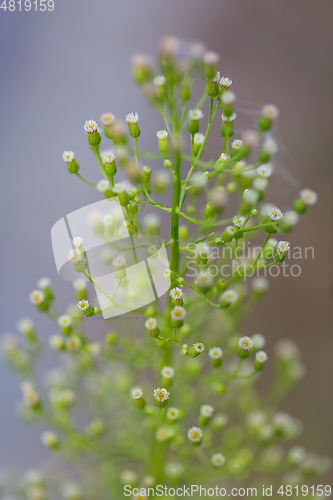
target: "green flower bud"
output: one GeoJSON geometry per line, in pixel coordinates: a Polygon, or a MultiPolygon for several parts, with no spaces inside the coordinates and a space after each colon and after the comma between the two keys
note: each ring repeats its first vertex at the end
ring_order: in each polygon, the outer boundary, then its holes
{"type": "Polygon", "coordinates": [[[143,409],[144,408],[146,403],[145,402],[143,395],[143,391],[139,388],[136,388],[132,389],[132,397],[136,405],[139,409],[143,409]]]}
{"type": "Polygon", "coordinates": [[[157,132],[158,141],[158,145],[160,153],[164,154],[168,153],[169,149],[168,132],[165,130],[161,130],[157,132]]]}
{"type": "Polygon", "coordinates": [[[64,151],[62,156],[64,161],[66,162],[68,169],[68,171],[72,174],[74,174],[78,172],[79,170],[79,166],[75,158],[74,152],[70,151],[64,151]]]}
{"type": "Polygon", "coordinates": [[[193,344],[191,348],[188,350],[188,354],[192,357],[194,358],[198,356],[204,351],[205,347],[203,343],[199,342],[193,344]]]}
{"type": "Polygon", "coordinates": [[[212,203],[210,202],[208,202],[205,207],[203,212],[205,219],[207,219],[211,218],[214,212],[212,203]]]}
{"type": "Polygon", "coordinates": [[[190,83],[188,79],[184,78],[181,83],[180,86],[180,98],[183,102],[187,102],[190,99],[191,95],[191,88],[190,83]]]}
{"type": "Polygon", "coordinates": [[[141,175],[141,179],[143,183],[149,183],[151,176],[151,168],[149,166],[145,166],[142,168],[141,175]]]}
{"type": "Polygon", "coordinates": [[[171,171],[172,169],[172,163],[169,159],[165,159],[163,163],[163,166],[169,170],[171,171]]]}
{"type": "Polygon", "coordinates": [[[131,62],[132,68],[132,76],[134,81],[139,85],[141,85],[152,78],[152,66],[151,59],[147,56],[143,54],[135,54],[132,58],[131,62]]]}
{"type": "Polygon", "coordinates": [[[98,130],[97,123],[93,120],[87,120],[84,125],[84,128],[88,135],[88,141],[91,147],[95,148],[98,147],[101,141],[101,137],[99,132],[98,130]]]}
{"type": "MultiPolygon", "coordinates": [[[[181,349],[180,352],[181,356],[186,356],[188,353],[188,346],[187,344],[183,344],[181,349]]],[[[184,326],[186,326],[185,324],[184,326]]]]}
{"type": "Polygon", "coordinates": [[[222,239],[226,242],[231,242],[235,235],[236,231],[237,230],[233,227],[235,226],[228,226],[225,230],[222,235],[222,239]]]}
{"type": "Polygon", "coordinates": [[[106,334],[105,339],[105,344],[108,346],[112,346],[116,343],[117,339],[117,333],[113,331],[110,331],[106,334]]]}
{"type": "Polygon", "coordinates": [[[138,124],[139,117],[137,113],[129,113],[126,117],[126,122],[128,125],[128,129],[130,136],[136,139],[140,136],[140,130],[138,124]]]}
{"type": "Polygon", "coordinates": [[[166,101],[167,100],[166,79],[163,75],[159,75],[161,76],[156,76],[153,81],[155,86],[155,92],[157,100],[162,103],[166,101]]]}
{"type": "Polygon", "coordinates": [[[193,109],[189,111],[189,119],[188,130],[191,135],[193,135],[199,132],[200,125],[200,121],[203,117],[204,116],[201,110],[195,109],[193,109]]]}
{"type": "Polygon", "coordinates": [[[212,51],[208,51],[204,53],[203,58],[203,73],[205,78],[209,80],[213,79],[216,75],[217,70],[217,66],[219,62],[220,58],[218,54],[212,51]]]}

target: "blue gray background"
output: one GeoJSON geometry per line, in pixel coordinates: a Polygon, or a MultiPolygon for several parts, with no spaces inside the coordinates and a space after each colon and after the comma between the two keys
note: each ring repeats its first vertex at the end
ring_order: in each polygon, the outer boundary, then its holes
{"type": "MultiPolygon", "coordinates": [[[[154,54],[160,35],[174,34],[189,40],[201,39],[210,48],[221,53],[221,72],[234,80],[233,89],[240,98],[240,107],[249,112],[272,100],[281,110],[278,135],[283,146],[277,162],[281,182],[275,193],[275,202],[294,197],[300,187],[311,187],[319,193],[319,202],[301,222],[290,240],[298,246],[315,246],[315,260],[302,262],[302,276],[296,279],[276,278],[262,308],[247,322],[246,331],[264,333],[270,342],[281,337],[292,337],[300,344],[308,370],[306,377],[282,407],[304,421],[305,429],[302,441],[308,448],[326,454],[333,454],[332,353],[332,237],[331,233],[332,193],[332,29],[333,8],[330,0],[281,0],[274,2],[262,0],[132,0],[55,0],[55,10],[50,13],[0,11],[1,69],[0,91],[1,113],[0,128],[1,208],[1,332],[13,331],[18,317],[30,316],[37,320],[42,337],[52,333],[48,321],[34,311],[27,297],[39,277],[45,275],[51,277],[63,308],[72,293],[71,285],[57,277],[52,254],[50,230],[55,221],[75,209],[98,200],[98,194],[69,174],[61,158],[63,149],[73,149],[80,158],[82,173],[92,180],[99,180],[83,129],[85,119],[98,119],[102,112],[111,111],[120,117],[131,111],[140,113],[141,128],[148,133],[142,140],[143,147],[156,148],[155,134],[159,123],[131,82],[129,62],[131,54],[138,51],[154,54]]],[[[35,465],[48,454],[39,442],[39,431],[27,427],[16,418],[14,408],[20,396],[16,377],[0,364],[0,440],[0,467],[25,467],[35,465]]],[[[212,151],[218,151],[218,146],[212,144],[212,151]]]]}

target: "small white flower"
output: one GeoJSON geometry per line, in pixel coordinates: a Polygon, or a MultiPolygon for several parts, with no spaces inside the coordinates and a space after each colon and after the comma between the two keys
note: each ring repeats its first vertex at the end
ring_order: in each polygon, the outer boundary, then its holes
{"type": "Polygon", "coordinates": [[[96,342],[91,342],[87,344],[86,344],[85,348],[88,353],[89,354],[94,357],[98,356],[101,352],[102,348],[100,344],[96,342]]]}
{"type": "Polygon", "coordinates": [[[161,375],[166,379],[172,379],[174,375],[174,370],[173,368],[168,366],[164,366],[161,372],[161,375]]]}
{"type": "Polygon", "coordinates": [[[87,217],[87,222],[90,228],[94,230],[96,230],[100,228],[102,224],[102,213],[98,211],[93,211],[89,213],[87,217]]]}
{"type": "Polygon", "coordinates": [[[226,304],[231,305],[237,300],[238,296],[237,292],[233,290],[227,290],[221,294],[221,300],[225,302],[226,304]]]}
{"type": "Polygon", "coordinates": [[[203,271],[201,271],[197,278],[198,284],[199,287],[204,288],[210,287],[212,283],[213,279],[211,275],[210,274],[203,271]]]}
{"type": "Polygon", "coordinates": [[[175,306],[171,311],[171,318],[175,321],[183,321],[186,315],[186,311],[184,307],[180,306],[175,306]]]}
{"type": "Polygon", "coordinates": [[[81,253],[76,251],[76,250],[71,249],[68,253],[68,259],[74,264],[80,263],[82,261],[82,257],[81,253]]]}
{"type": "Polygon", "coordinates": [[[303,202],[304,204],[309,205],[313,205],[317,202],[318,196],[315,192],[309,189],[303,189],[299,194],[300,198],[303,202]]]}
{"type": "Polygon", "coordinates": [[[227,90],[221,96],[221,101],[225,104],[230,104],[234,103],[236,99],[236,94],[235,96],[234,92],[227,90]]]}
{"type": "Polygon", "coordinates": [[[34,325],[32,320],[29,318],[23,318],[19,320],[17,324],[17,328],[20,333],[24,334],[28,333],[34,329],[34,325]]]}
{"type": "Polygon", "coordinates": [[[253,189],[245,189],[243,193],[243,200],[247,203],[251,205],[253,205],[257,202],[259,197],[258,192],[253,189]]]}
{"type": "Polygon", "coordinates": [[[73,161],[75,159],[75,155],[73,151],[64,151],[62,155],[63,161],[67,163],[69,163],[73,161]]]}
{"type": "Polygon", "coordinates": [[[105,179],[103,179],[99,181],[97,185],[97,188],[100,192],[104,193],[112,188],[109,181],[105,179]]]}
{"type": "Polygon", "coordinates": [[[288,210],[290,211],[285,212],[283,219],[283,224],[284,224],[289,227],[293,227],[298,223],[299,219],[299,215],[295,212],[292,210],[288,210]]]}
{"type": "Polygon", "coordinates": [[[115,118],[114,114],[110,113],[106,112],[108,113],[103,113],[100,118],[101,123],[105,126],[109,126],[113,124],[115,122],[115,118]]]}
{"type": "Polygon", "coordinates": [[[57,445],[59,441],[59,439],[56,433],[52,431],[45,431],[41,436],[41,440],[45,447],[51,448],[57,445]]]}
{"type": "Polygon", "coordinates": [[[189,111],[188,115],[190,120],[193,121],[198,121],[202,119],[204,115],[202,111],[199,109],[193,109],[189,111]]]}
{"type": "Polygon", "coordinates": [[[180,413],[179,409],[172,407],[170,407],[167,412],[167,418],[170,420],[177,420],[179,418],[180,414],[180,413]]]}
{"type": "Polygon", "coordinates": [[[175,36],[167,36],[162,39],[160,43],[159,50],[160,56],[167,58],[173,58],[177,56],[179,52],[181,46],[181,42],[179,38],[175,36]]]}
{"type": "Polygon", "coordinates": [[[208,258],[209,256],[209,246],[203,242],[196,244],[195,249],[195,251],[196,255],[204,259],[208,258]]]}
{"type": "Polygon", "coordinates": [[[278,146],[276,142],[272,138],[268,137],[264,142],[262,148],[264,152],[271,156],[271,155],[275,154],[278,150],[278,146]]]}
{"type": "Polygon", "coordinates": [[[283,213],[279,208],[275,207],[273,209],[272,208],[268,214],[268,217],[270,221],[276,221],[280,220],[283,216],[283,213]]]}
{"type": "Polygon", "coordinates": [[[253,148],[258,142],[258,136],[256,131],[250,129],[243,132],[242,137],[243,143],[250,148],[253,148]]]}
{"type": "Polygon", "coordinates": [[[31,484],[38,485],[42,484],[44,480],[44,476],[41,470],[37,469],[32,469],[32,468],[27,470],[24,474],[24,479],[26,483],[31,484]]]}
{"type": "Polygon", "coordinates": [[[271,104],[266,104],[262,109],[262,116],[268,120],[273,121],[278,118],[279,114],[279,110],[278,109],[275,105],[271,104]]]}
{"type": "Polygon", "coordinates": [[[165,130],[161,130],[156,133],[156,134],[159,140],[160,139],[166,139],[168,136],[168,132],[165,130]]]}
{"type": "Polygon", "coordinates": [[[251,338],[247,336],[243,336],[245,337],[240,338],[238,343],[240,348],[245,351],[250,351],[253,345],[253,342],[251,338]]]}
{"type": "Polygon", "coordinates": [[[16,350],[19,345],[18,340],[16,335],[11,333],[10,333],[3,335],[1,338],[1,350],[5,353],[7,354],[16,350]]]}
{"type": "Polygon", "coordinates": [[[80,338],[77,335],[69,337],[66,341],[66,347],[68,351],[74,352],[79,350],[82,345],[82,342],[80,338]]]}
{"type": "Polygon", "coordinates": [[[206,50],[206,46],[201,42],[192,42],[189,47],[189,51],[191,56],[198,59],[202,59],[203,55],[204,54],[206,50]]]}
{"type": "Polygon", "coordinates": [[[306,456],[306,451],[304,447],[300,446],[295,446],[289,450],[288,457],[294,464],[298,464],[302,462],[305,458],[306,456]]]}
{"type": "Polygon", "coordinates": [[[211,80],[211,82],[216,83],[218,83],[220,80],[221,76],[219,71],[217,71],[215,75],[211,80]]]}
{"type": "Polygon", "coordinates": [[[216,454],[213,454],[211,458],[211,460],[212,464],[216,467],[220,467],[224,465],[225,461],[225,457],[220,453],[216,454]]]}
{"type": "Polygon", "coordinates": [[[226,154],[227,153],[222,153],[219,158],[220,160],[225,161],[229,160],[230,159],[230,155],[226,154]]]}
{"type": "Polygon", "coordinates": [[[191,178],[191,184],[195,187],[199,189],[203,188],[206,184],[207,182],[207,178],[204,174],[200,172],[196,172],[191,178]]]}
{"type": "Polygon", "coordinates": [[[242,228],[246,219],[244,216],[238,215],[233,217],[233,222],[234,226],[240,229],[242,228]]]}
{"type": "Polygon", "coordinates": [[[72,241],[74,246],[75,246],[76,249],[81,249],[81,248],[83,244],[83,239],[80,237],[74,237],[72,241]]]}
{"type": "Polygon", "coordinates": [[[64,344],[64,340],[63,336],[56,334],[54,335],[52,335],[49,340],[49,346],[54,350],[61,350],[64,344]]]}
{"type": "Polygon", "coordinates": [[[131,64],[133,68],[145,68],[150,69],[152,64],[151,58],[147,55],[146,54],[136,53],[138,54],[134,54],[131,58],[131,64]]]}
{"type": "Polygon", "coordinates": [[[284,412],[277,412],[273,417],[272,422],[275,428],[281,431],[286,431],[290,429],[293,425],[294,421],[293,417],[288,414],[284,412]]]}
{"type": "Polygon", "coordinates": [[[149,232],[152,231],[156,231],[160,228],[161,224],[161,220],[159,216],[157,214],[153,213],[149,213],[144,216],[143,221],[144,228],[149,232]]]}
{"type": "Polygon", "coordinates": [[[232,149],[237,150],[238,150],[243,146],[243,142],[244,141],[240,140],[237,139],[233,141],[231,145],[232,149]]]}
{"type": "Polygon", "coordinates": [[[255,292],[262,293],[266,292],[268,290],[269,286],[269,281],[268,279],[264,277],[259,276],[254,278],[253,279],[251,283],[252,288],[255,292]]]}
{"type": "Polygon", "coordinates": [[[165,388],[156,388],[158,389],[154,389],[154,396],[157,401],[162,402],[163,402],[169,399],[170,393],[169,394],[165,388]]]}
{"type": "Polygon", "coordinates": [[[268,185],[268,179],[262,177],[258,177],[254,179],[253,184],[252,184],[254,189],[260,193],[262,193],[267,189],[268,185]]]}
{"type": "Polygon", "coordinates": [[[166,81],[166,80],[165,76],[161,75],[157,75],[159,76],[156,76],[153,80],[154,85],[157,86],[161,86],[165,85],[166,81]]]}
{"type": "Polygon", "coordinates": [[[187,435],[189,440],[193,442],[198,443],[202,440],[202,436],[203,434],[201,429],[197,427],[193,426],[195,427],[190,428],[188,431],[187,435]]]}
{"type": "Polygon", "coordinates": [[[226,77],[222,77],[220,80],[219,84],[221,88],[228,89],[232,84],[232,80],[230,78],[226,77]]]}
{"type": "Polygon", "coordinates": [[[32,407],[37,406],[40,400],[38,393],[37,393],[33,387],[25,387],[27,388],[23,389],[23,400],[26,405],[30,407],[32,407]]]}
{"type": "Polygon", "coordinates": [[[230,116],[227,116],[223,113],[222,112],[221,118],[223,122],[232,123],[234,122],[237,117],[237,115],[238,114],[234,113],[230,116]]]}
{"type": "Polygon", "coordinates": [[[87,286],[87,281],[86,281],[82,279],[78,279],[73,282],[73,288],[77,291],[82,291],[86,290],[87,286]]]}
{"type": "Polygon", "coordinates": [[[220,55],[213,51],[206,51],[203,55],[203,63],[206,65],[216,65],[218,64],[220,60],[220,55]]]}
{"type": "Polygon", "coordinates": [[[84,125],[84,128],[87,133],[94,133],[98,128],[96,121],[92,120],[87,120],[84,125]]]}
{"type": "Polygon", "coordinates": [[[113,188],[114,193],[118,194],[126,192],[127,188],[126,184],[124,183],[116,183],[113,188]]]}
{"type": "Polygon", "coordinates": [[[195,352],[202,353],[205,349],[205,347],[203,343],[199,342],[193,344],[193,348],[197,351],[195,352]]]}
{"type": "Polygon", "coordinates": [[[268,357],[266,352],[262,351],[258,351],[256,354],[256,361],[259,363],[265,363],[267,361],[268,357]]]}
{"type": "Polygon", "coordinates": [[[209,350],[209,355],[211,359],[221,359],[223,354],[223,352],[221,348],[217,347],[214,347],[209,350]]]}
{"type": "Polygon", "coordinates": [[[138,400],[142,398],[143,396],[143,392],[141,388],[137,387],[138,388],[133,388],[131,393],[134,400],[138,400]]]}
{"type": "Polygon", "coordinates": [[[257,168],[257,174],[262,177],[267,178],[269,178],[272,173],[272,168],[270,164],[263,164],[257,168]]]}
{"type": "Polygon", "coordinates": [[[131,113],[127,114],[125,119],[127,124],[134,124],[138,123],[139,117],[137,113],[131,113]]]}
{"type": "Polygon", "coordinates": [[[71,317],[67,315],[63,315],[59,317],[57,322],[60,327],[67,327],[71,326],[72,322],[71,317]]]}
{"type": "Polygon", "coordinates": [[[116,155],[114,151],[112,150],[108,150],[101,153],[101,157],[103,164],[112,163],[115,161],[116,157],[116,155]]]}
{"type": "Polygon", "coordinates": [[[124,268],[126,263],[126,261],[124,257],[120,255],[113,259],[112,263],[114,267],[116,270],[120,270],[124,268]]]}
{"type": "Polygon", "coordinates": [[[103,216],[103,224],[108,227],[112,225],[113,221],[113,216],[111,214],[107,214],[103,216]]]}
{"type": "Polygon", "coordinates": [[[200,415],[203,417],[207,418],[211,418],[212,417],[214,412],[214,408],[212,406],[208,405],[202,405],[200,408],[200,415]]]}
{"type": "Polygon", "coordinates": [[[30,293],[29,298],[32,304],[36,305],[40,305],[44,300],[45,297],[43,292],[39,290],[34,290],[30,293]]]}
{"type": "Polygon", "coordinates": [[[157,322],[156,318],[152,317],[146,320],[145,325],[146,329],[148,329],[150,331],[156,330],[157,326],[157,322]]]}
{"type": "Polygon", "coordinates": [[[285,254],[290,248],[290,243],[286,241],[280,241],[277,246],[277,252],[281,254],[285,254]]]}
{"type": "MultiPolygon", "coordinates": [[[[156,430],[155,436],[158,442],[164,442],[171,438],[173,435],[173,429],[169,428],[171,427],[164,426],[166,427],[161,427],[156,430]]],[[[139,493],[139,497],[134,497],[137,499],[141,500],[141,497],[139,493]]],[[[143,497],[145,500],[146,498],[147,497],[143,497]]]]}
{"type": "Polygon", "coordinates": [[[176,287],[170,291],[170,297],[175,300],[179,300],[183,298],[183,292],[180,288],[176,287]]]}
{"type": "Polygon", "coordinates": [[[90,305],[88,301],[89,300],[82,299],[84,300],[79,301],[77,304],[80,310],[84,311],[84,310],[88,309],[90,305]]]}
{"type": "Polygon", "coordinates": [[[252,336],[253,347],[256,349],[260,349],[266,344],[266,340],[265,340],[264,336],[258,333],[252,336]]]}
{"type": "Polygon", "coordinates": [[[120,474],[120,480],[122,484],[127,485],[131,485],[136,483],[138,479],[138,475],[135,471],[129,470],[123,470],[120,474]]]}
{"type": "Polygon", "coordinates": [[[196,147],[200,147],[203,144],[205,136],[204,135],[204,134],[197,132],[194,136],[194,144],[196,147]]]}

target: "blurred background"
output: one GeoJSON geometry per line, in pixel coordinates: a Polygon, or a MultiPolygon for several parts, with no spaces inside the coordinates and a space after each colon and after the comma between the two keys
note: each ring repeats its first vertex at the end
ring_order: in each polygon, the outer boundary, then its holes
{"type": "MultiPolygon", "coordinates": [[[[237,113],[244,115],[239,124],[249,127],[257,119],[253,110],[273,101],[281,110],[277,133],[280,149],[276,163],[279,182],[271,200],[286,210],[301,188],[308,187],[318,192],[319,201],[302,220],[291,237],[291,244],[315,247],[315,258],[302,262],[302,275],[297,278],[275,278],[263,304],[247,322],[243,333],[260,332],[267,337],[269,355],[276,339],[290,337],[300,345],[307,368],[306,377],[280,407],[303,420],[305,429],[300,441],[310,450],[333,456],[333,426],[332,243],[332,91],[333,5],[331,0],[281,0],[274,2],[263,0],[139,0],[70,0],[55,0],[54,12],[0,12],[1,68],[0,93],[1,109],[0,132],[1,196],[1,332],[15,331],[15,324],[20,317],[29,316],[38,322],[40,334],[46,337],[55,331],[45,318],[36,314],[27,297],[40,276],[50,276],[62,307],[72,298],[72,285],[57,277],[53,258],[50,235],[51,226],[67,213],[100,199],[99,194],[69,174],[61,156],[64,149],[75,151],[81,167],[82,174],[94,182],[100,179],[82,127],[86,119],[98,120],[102,112],[111,111],[119,118],[135,110],[140,114],[141,130],[147,131],[142,144],[151,151],[156,149],[155,131],[162,127],[131,80],[129,60],[134,51],[154,55],[160,36],[174,34],[188,41],[202,40],[207,47],[221,54],[221,74],[233,79],[233,90],[239,98],[237,113]]],[[[5,365],[0,364],[0,388],[2,399],[0,407],[0,468],[36,466],[47,454],[39,440],[40,431],[21,424],[15,414],[15,406],[20,399],[18,381],[5,365]]],[[[213,154],[219,152],[219,144],[211,145],[213,154]]]]}

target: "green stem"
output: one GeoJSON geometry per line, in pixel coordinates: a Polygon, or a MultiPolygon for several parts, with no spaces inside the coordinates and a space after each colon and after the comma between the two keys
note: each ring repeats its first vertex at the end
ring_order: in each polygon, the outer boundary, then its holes
{"type": "Polygon", "coordinates": [[[82,176],[78,173],[76,173],[77,177],[78,177],[84,182],[91,187],[96,188],[96,185],[92,183],[87,180],[82,176]]]}

